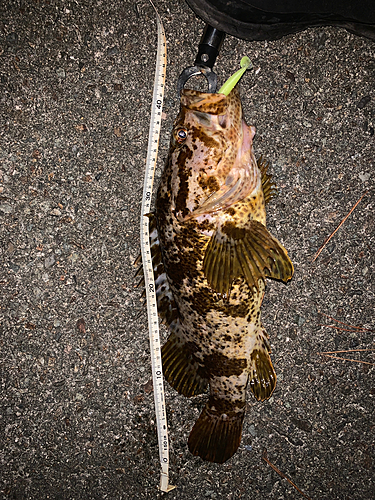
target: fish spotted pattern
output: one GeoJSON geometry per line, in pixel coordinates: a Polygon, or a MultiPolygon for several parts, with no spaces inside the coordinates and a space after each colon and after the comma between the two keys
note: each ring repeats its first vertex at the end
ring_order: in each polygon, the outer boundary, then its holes
{"type": "Polygon", "coordinates": [[[270,397],[276,385],[276,375],[269,356],[270,348],[267,336],[260,319],[260,308],[264,294],[266,276],[287,282],[293,275],[293,266],[284,247],[267,231],[265,206],[273,192],[273,186],[264,163],[257,164],[251,143],[256,130],[244,122],[238,89],[234,88],[229,95],[205,93],[184,89],[181,96],[181,108],[173,129],[170,150],[157,195],[155,214],[151,216],[151,230],[150,235],[159,312],[169,327],[169,337],[162,350],[164,374],[168,382],[180,393],[188,397],[202,393],[209,387],[208,400],[190,434],[188,444],[190,451],[205,460],[223,463],[235,453],[240,443],[247,385],[259,401],[270,397]]]}

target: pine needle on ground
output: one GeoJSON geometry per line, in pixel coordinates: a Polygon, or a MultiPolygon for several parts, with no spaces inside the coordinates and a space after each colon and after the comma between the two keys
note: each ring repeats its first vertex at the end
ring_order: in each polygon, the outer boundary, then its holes
{"type": "Polygon", "coordinates": [[[367,190],[355,204],[350,211],[343,219],[337,227],[331,234],[324,242],[315,255],[312,261],[313,262],[315,261],[322,251],[327,244],[334,235],[344,223],[354,210],[366,194],[367,194],[368,190],[367,190]]]}
{"type": "Polygon", "coordinates": [[[269,461],[267,454],[267,450],[265,449],[264,449],[262,457],[265,462],[276,472],[283,478],[287,480],[303,497],[309,500],[312,500],[308,496],[299,489],[288,477],[284,474],[273,464],[269,461]]]}

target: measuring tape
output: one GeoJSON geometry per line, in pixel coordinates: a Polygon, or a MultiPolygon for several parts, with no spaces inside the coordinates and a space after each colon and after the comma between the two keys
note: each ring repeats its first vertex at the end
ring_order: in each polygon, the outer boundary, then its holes
{"type": "Polygon", "coordinates": [[[151,212],[151,203],[154,175],[157,158],[159,141],[166,72],[166,39],[164,29],[159,15],[151,0],[150,1],[156,13],[158,33],[157,58],[155,76],[149,135],[141,214],[141,250],[145,281],[147,304],[150,345],[151,354],[154,395],[160,460],[161,464],[160,490],[164,492],[170,491],[176,487],[168,484],[169,478],[169,451],[168,434],[163,381],[161,352],[156,294],[149,234],[149,219],[147,215],[151,212]]]}

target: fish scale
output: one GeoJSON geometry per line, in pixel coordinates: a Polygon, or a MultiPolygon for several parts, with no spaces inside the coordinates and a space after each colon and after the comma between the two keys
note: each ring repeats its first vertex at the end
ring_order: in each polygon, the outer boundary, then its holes
{"type": "Polygon", "coordinates": [[[151,242],[159,312],[169,327],[170,335],[162,350],[163,369],[167,381],[180,393],[188,397],[203,393],[209,386],[209,397],[189,436],[188,444],[191,452],[208,461],[223,463],[235,453],[240,443],[246,402],[246,390],[248,386],[259,401],[269,398],[276,386],[276,377],[269,354],[270,348],[267,336],[260,319],[260,309],[264,294],[266,276],[287,282],[293,275],[293,266],[283,245],[267,231],[265,206],[274,191],[266,165],[255,160],[252,144],[255,129],[246,125],[243,119],[239,93],[236,87],[229,95],[205,93],[184,89],[181,96],[181,108],[173,129],[169,154],[157,194],[155,213],[152,217],[151,242]]]}

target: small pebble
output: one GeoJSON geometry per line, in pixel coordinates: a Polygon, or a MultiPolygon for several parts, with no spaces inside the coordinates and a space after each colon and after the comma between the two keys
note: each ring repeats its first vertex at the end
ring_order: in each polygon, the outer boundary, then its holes
{"type": "Polygon", "coordinates": [[[12,213],[13,211],[13,207],[9,204],[5,203],[5,204],[0,205],[0,211],[2,211],[4,213],[12,213]]]}
{"type": "Polygon", "coordinates": [[[16,45],[18,42],[18,38],[19,40],[18,34],[15,32],[10,32],[6,37],[6,43],[9,45],[16,45]]]}
{"type": "Polygon", "coordinates": [[[258,436],[257,435],[257,432],[254,425],[252,424],[250,424],[248,429],[250,434],[254,437],[258,436]]]}
{"type": "Polygon", "coordinates": [[[360,172],[359,177],[362,182],[368,181],[370,178],[370,173],[366,173],[360,172]]]}
{"type": "Polygon", "coordinates": [[[107,56],[112,56],[117,55],[119,51],[117,46],[113,46],[115,47],[108,48],[107,51],[107,56]]]}
{"type": "Polygon", "coordinates": [[[298,314],[296,314],[295,317],[295,322],[298,326],[302,326],[304,323],[306,321],[304,317],[298,314]]]}
{"type": "Polygon", "coordinates": [[[56,216],[60,216],[61,215],[61,211],[60,210],[56,208],[57,209],[53,209],[50,213],[50,215],[56,216]]]}
{"type": "Polygon", "coordinates": [[[369,95],[368,95],[364,97],[363,97],[359,102],[357,106],[359,109],[363,109],[370,101],[371,99],[369,95]]]}
{"type": "Polygon", "coordinates": [[[46,258],[45,261],[45,267],[48,268],[52,267],[53,266],[55,262],[55,258],[54,254],[52,254],[46,258]]]}

